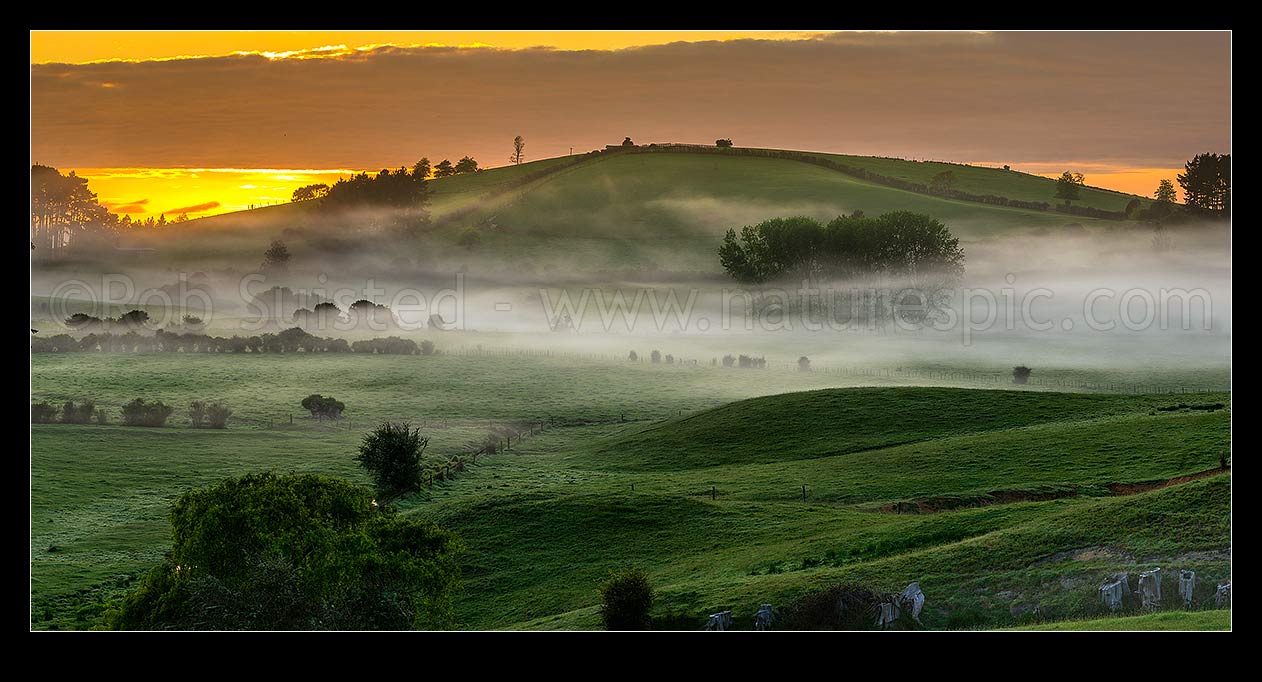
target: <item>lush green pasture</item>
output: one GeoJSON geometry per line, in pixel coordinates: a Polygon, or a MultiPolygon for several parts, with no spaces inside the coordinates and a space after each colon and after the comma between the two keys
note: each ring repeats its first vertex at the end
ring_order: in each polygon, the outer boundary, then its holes
{"type": "Polygon", "coordinates": [[[460,531],[469,547],[459,613],[467,628],[593,627],[597,585],[608,570],[626,563],[646,565],[661,593],[657,615],[662,626],[694,627],[705,613],[733,607],[743,625],[761,601],[779,603],[829,580],[858,579],[892,589],[918,577],[931,597],[929,627],[1003,626],[1022,620],[1027,603],[1040,603],[1045,618],[1091,615],[1096,577],[1153,557],[1227,576],[1229,477],[1222,476],[1128,497],[1109,497],[1105,484],[1163,479],[1212,468],[1229,444],[1229,411],[1157,410],[1184,402],[1230,402],[1227,394],[1127,396],[916,388],[815,391],[709,407],[754,395],[814,389],[860,379],[813,373],[680,368],[534,357],[40,355],[32,357],[33,395],[52,400],[95,398],[112,408],[138,395],[182,405],[194,398],[224,399],[237,411],[227,432],[195,430],[178,423],[163,429],[86,425],[32,425],[32,591],[34,627],[87,627],[99,621],[101,602],[119,594],[131,575],[160,558],[167,541],[165,507],[184,490],[249,470],[315,471],[367,482],[352,462],[356,444],[368,425],[387,418],[424,424],[433,457],[465,452],[491,425],[553,417],[555,426],[399,504],[460,531]],[[975,499],[991,491],[1070,489],[1080,494],[1067,499],[986,506],[925,515],[881,513],[879,504],[934,495],[975,499]],[[296,402],[310,391],[332,394],[347,403],[354,429],[332,428],[301,417],[296,402]],[[1080,559],[1055,559],[1055,554],[1099,546],[1109,548],[1080,559]]]}
{"type": "Polygon", "coordinates": [[[1228,608],[1199,611],[1169,611],[1121,617],[1061,621],[1014,627],[1013,630],[1038,631],[1100,631],[1163,630],[1186,631],[1227,630],[1232,628],[1231,612],[1228,608]]]}

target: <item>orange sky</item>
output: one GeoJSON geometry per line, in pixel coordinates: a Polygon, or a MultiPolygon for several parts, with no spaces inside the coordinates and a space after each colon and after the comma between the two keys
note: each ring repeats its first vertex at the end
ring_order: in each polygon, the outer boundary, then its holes
{"type": "Polygon", "coordinates": [[[1183,161],[1202,151],[1230,152],[1230,33],[978,33],[778,31],[139,32],[31,32],[32,161],[78,171],[113,209],[140,217],[186,209],[192,217],[285,200],[294,187],[350,173],[471,154],[485,167],[503,165],[513,135],[526,136],[528,160],[585,151],[631,135],[639,141],[709,142],[722,135],[745,145],[986,163],[1054,176],[1067,168],[1086,174],[1088,184],[1150,196],[1160,178],[1174,178],[1183,161]]]}

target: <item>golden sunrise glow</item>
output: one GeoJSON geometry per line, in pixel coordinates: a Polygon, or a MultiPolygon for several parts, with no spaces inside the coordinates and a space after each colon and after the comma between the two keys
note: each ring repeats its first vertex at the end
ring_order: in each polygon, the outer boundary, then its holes
{"type": "Polygon", "coordinates": [[[114,213],[131,216],[133,220],[164,215],[170,220],[182,213],[194,218],[288,202],[295,188],[318,183],[331,184],[358,171],[347,169],[251,169],[229,168],[75,168],[77,175],[88,178],[90,188],[98,194],[98,200],[114,213]]]}
{"type": "Polygon", "coordinates": [[[491,47],[505,49],[545,47],[567,50],[611,50],[684,41],[730,40],[746,38],[769,39],[801,39],[821,34],[827,31],[31,31],[31,63],[83,63],[114,60],[133,61],[188,58],[237,54],[258,54],[271,59],[337,56],[382,46],[411,47],[491,47]]]}

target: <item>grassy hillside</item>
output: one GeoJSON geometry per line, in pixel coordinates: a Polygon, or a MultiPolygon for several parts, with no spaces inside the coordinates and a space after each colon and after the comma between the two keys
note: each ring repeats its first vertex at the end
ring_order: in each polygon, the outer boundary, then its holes
{"type": "MultiPolygon", "coordinates": [[[[249,470],[313,471],[367,482],[352,460],[365,425],[384,419],[409,419],[431,437],[429,459],[462,452],[492,424],[546,414],[572,426],[549,429],[400,504],[410,512],[458,529],[469,547],[458,615],[467,628],[595,627],[596,587],[608,570],[630,563],[646,566],[660,592],[659,623],[691,628],[708,612],[733,607],[743,627],[763,600],[777,604],[832,580],[855,578],[891,589],[918,577],[931,599],[926,624],[933,627],[1001,626],[1016,623],[1027,601],[1041,604],[1043,618],[1093,615],[1094,581],[1105,572],[1160,559],[1163,566],[1192,565],[1209,580],[1228,575],[1230,476],[1217,476],[1130,496],[1113,496],[1108,484],[1161,480],[1213,468],[1229,444],[1230,411],[1157,410],[1187,402],[1190,395],[1114,396],[913,388],[815,391],[751,400],[681,416],[666,416],[773,389],[812,388],[829,377],[789,372],[689,371],[632,365],[595,372],[562,360],[458,357],[145,357],[40,355],[33,360],[36,398],[97,398],[109,406],[139,394],[181,405],[194,398],[224,398],[237,411],[228,432],[197,431],[177,423],[165,429],[61,425],[32,425],[32,593],[35,627],[88,627],[99,620],[102,601],[120,593],[166,547],[165,507],[185,489],[249,470]],[[300,396],[316,389],[345,401],[356,428],[344,430],[286,418],[300,396]],[[977,506],[934,514],[896,514],[879,511],[884,504],[942,496],[977,506]],[[993,491],[1070,491],[1076,495],[1045,501],[985,504],[993,491]],[[742,425],[794,417],[794,429],[741,430],[742,425]],[[722,431],[747,442],[723,448],[700,445],[722,431]],[[228,389],[262,383],[268,391],[228,389]],[[824,438],[789,432],[818,429],[824,438]],[[696,452],[679,449],[694,439],[696,452]]],[[[1227,395],[1209,394],[1195,399],[1228,403],[1227,395]]]]}
{"type": "MultiPolygon", "coordinates": [[[[483,263],[510,258],[519,267],[590,272],[626,271],[719,272],[713,249],[725,230],[776,216],[804,213],[825,220],[860,209],[870,216],[897,209],[924,212],[940,219],[965,241],[1015,234],[1058,230],[1070,223],[1092,229],[1116,229],[1121,223],[930,196],[868,182],[835,170],[791,160],[742,156],[672,152],[561,157],[431,181],[433,229],[410,243],[392,244],[391,257],[407,257],[426,264],[483,263]],[[478,232],[482,246],[466,249],[457,242],[468,229],[478,232]]],[[[283,236],[286,229],[316,229],[314,201],[199,219],[158,233],[130,234],[126,246],[157,249],[153,254],[132,254],[130,262],[201,262],[204,269],[233,258],[254,264],[270,239],[283,236]]],[[[960,179],[959,189],[1034,201],[1052,201],[1053,180],[992,168],[949,166],[960,179]]],[[[887,159],[818,154],[893,177],[922,182],[944,165],[887,159]]],[[[1133,197],[1085,187],[1080,205],[1119,210],[1133,197]]],[[[355,220],[317,228],[342,237],[355,230],[355,220]]],[[[291,235],[297,265],[315,256],[291,235]]]]}
{"type": "MultiPolygon", "coordinates": [[[[935,174],[951,171],[957,179],[954,188],[973,194],[1005,196],[1011,199],[1036,202],[1061,203],[1055,197],[1055,180],[1042,176],[998,168],[928,161],[921,162],[881,157],[869,157],[822,153],[817,156],[835,159],[849,165],[884,175],[927,185],[935,174]]],[[[1088,185],[1080,189],[1080,198],[1073,204],[1111,211],[1122,211],[1131,200],[1138,199],[1145,205],[1151,203],[1150,199],[1088,185]]]]}

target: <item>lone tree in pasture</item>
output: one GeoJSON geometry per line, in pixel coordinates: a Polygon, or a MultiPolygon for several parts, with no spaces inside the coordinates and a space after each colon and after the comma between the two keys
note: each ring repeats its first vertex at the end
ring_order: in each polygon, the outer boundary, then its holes
{"type": "Polygon", "coordinates": [[[1080,197],[1080,188],[1085,182],[1085,177],[1079,173],[1078,174],[1065,171],[1056,182],[1056,187],[1055,198],[1064,200],[1068,203],[1073,200],[1078,200],[1080,197]]]}
{"type": "Polygon", "coordinates": [[[1030,375],[1032,371],[1029,367],[1023,366],[1017,366],[1013,368],[1013,384],[1027,384],[1030,375]]]}
{"type": "Polygon", "coordinates": [[[374,503],[372,491],[347,481],[310,474],[284,475],[266,473],[245,475],[184,493],[171,508],[172,543],[168,557],[145,574],[107,617],[109,627],[119,630],[388,630],[448,628],[453,625],[452,597],[458,588],[460,540],[432,523],[399,514],[392,508],[374,503]]]}
{"type": "Polygon", "coordinates": [[[1222,214],[1230,212],[1231,173],[1231,154],[1222,155],[1204,152],[1185,163],[1185,172],[1177,175],[1178,182],[1183,190],[1186,207],[1209,214],[1222,214]]]}
{"type": "Polygon", "coordinates": [[[407,422],[399,423],[385,422],[364,438],[356,459],[369,473],[379,491],[385,494],[397,495],[419,489],[422,478],[421,458],[429,440],[420,435],[419,429],[411,429],[407,422]]]}
{"type": "Polygon", "coordinates": [[[468,156],[465,156],[456,163],[453,169],[455,174],[475,173],[479,171],[479,168],[476,160],[468,156]]]}
{"type": "Polygon", "coordinates": [[[651,627],[650,611],[654,597],[653,591],[647,573],[640,568],[630,568],[610,575],[609,579],[600,587],[601,601],[600,611],[602,622],[606,630],[616,631],[623,630],[647,630],[651,627]]]}
{"type": "Polygon", "coordinates": [[[637,146],[628,135],[621,144],[622,147],[632,147],[637,146]]]}
{"type": "Polygon", "coordinates": [[[264,258],[260,269],[266,271],[271,271],[282,272],[287,270],[291,255],[285,243],[281,240],[273,240],[268,248],[264,253],[264,258]]]}
{"type": "Polygon", "coordinates": [[[797,360],[798,368],[799,372],[811,372],[811,364],[810,359],[806,356],[802,356],[797,360]]]}
{"type": "Polygon", "coordinates": [[[631,350],[627,359],[631,362],[638,362],[638,355],[635,350],[631,350]]]}
{"type": "Polygon", "coordinates": [[[509,161],[515,164],[520,164],[524,159],[524,152],[525,142],[522,136],[519,135],[514,138],[513,145],[513,151],[509,161]]]}
{"type": "Polygon", "coordinates": [[[1159,183],[1158,189],[1154,192],[1154,196],[1157,202],[1166,203],[1174,203],[1177,197],[1176,191],[1173,183],[1168,179],[1162,179],[1159,183]]]}
{"type": "Polygon", "coordinates": [[[328,418],[331,419],[339,419],[345,408],[345,404],[331,397],[325,397],[319,394],[313,394],[308,396],[301,401],[301,406],[310,412],[311,416],[320,419],[328,418]]]}

